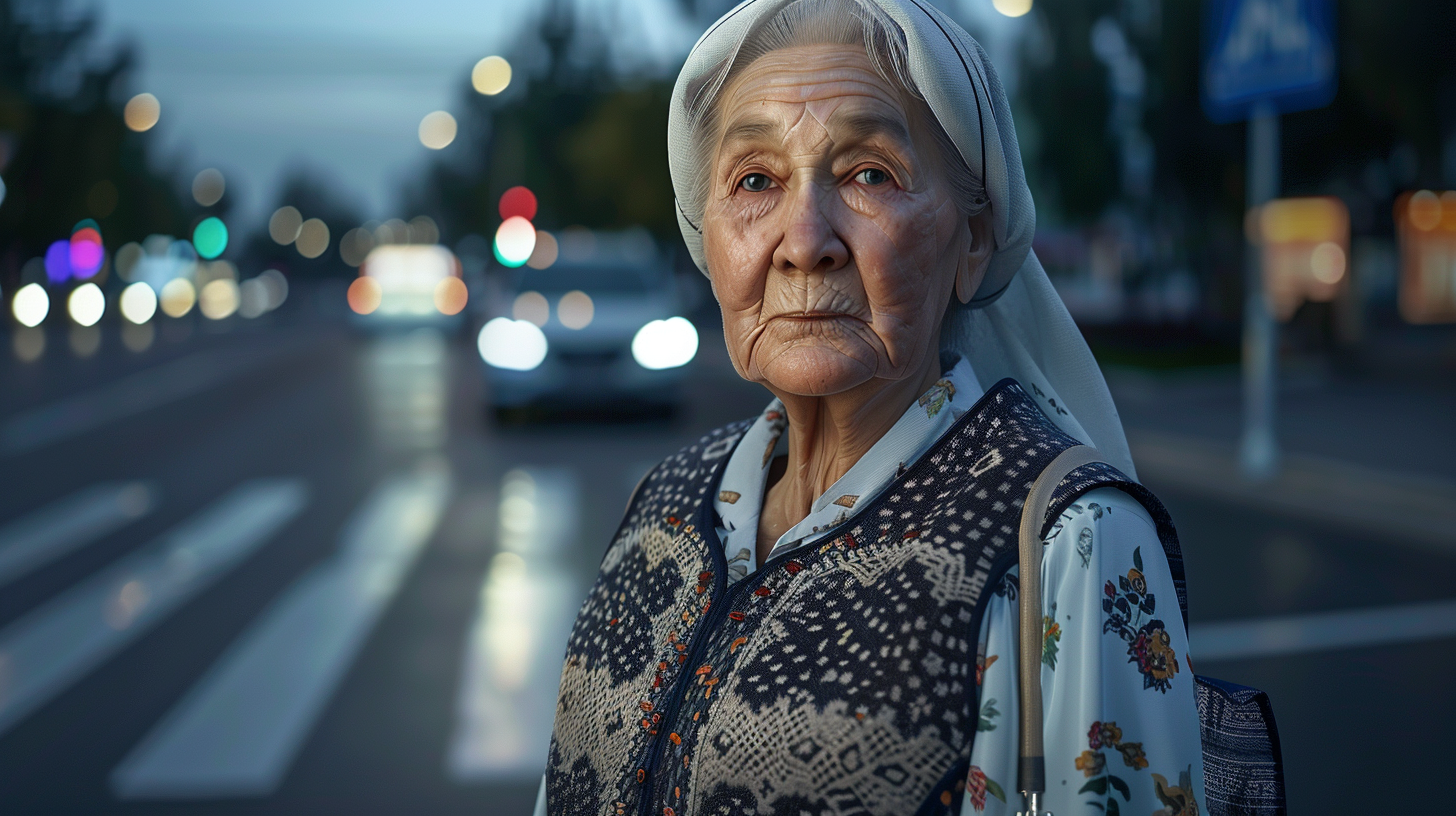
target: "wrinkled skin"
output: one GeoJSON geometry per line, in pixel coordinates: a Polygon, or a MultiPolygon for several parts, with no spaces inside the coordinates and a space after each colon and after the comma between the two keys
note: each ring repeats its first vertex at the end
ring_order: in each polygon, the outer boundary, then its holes
{"type": "Polygon", "coordinates": [[[782,533],[806,516],[814,499],[849,469],[939,377],[938,340],[942,318],[952,296],[968,302],[984,275],[993,248],[988,217],[963,217],[953,202],[922,102],[907,100],[876,73],[861,47],[822,45],[772,51],[742,70],[720,98],[720,131],[703,226],[705,255],[713,288],[722,309],[728,353],[741,377],[763,384],[784,402],[790,423],[788,468],[767,492],[758,534],[761,557],[782,533]]]}

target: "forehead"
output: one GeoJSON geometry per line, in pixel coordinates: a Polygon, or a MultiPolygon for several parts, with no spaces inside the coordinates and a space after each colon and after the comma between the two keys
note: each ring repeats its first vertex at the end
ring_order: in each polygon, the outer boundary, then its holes
{"type": "Polygon", "coordinates": [[[743,130],[734,126],[770,116],[786,107],[795,108],[806,105],[823,125],[875,122],[908,136],[912,124],[901,93],[876,72],[862,47],[843,45],[813,45],[775,50],[757,59],[746,68],[725,88],[721,105],[722,134],[730,135],[743,130]]]}

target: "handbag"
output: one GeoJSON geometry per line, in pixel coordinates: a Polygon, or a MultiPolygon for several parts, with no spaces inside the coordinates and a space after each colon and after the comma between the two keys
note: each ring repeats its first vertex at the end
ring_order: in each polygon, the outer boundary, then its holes
{"type": "MultiPolygon", "coordinates": [[[[1273,816],[1286,813],[1284,778],[1279,738],[1270,700],[1263,691],[1195,674],[1196,695],[1204,769],[1205,810],[1212,816],[1273,816]]],[[[1076,469],[1101,462],[1096,449],[1078,444],[1058,454],[1033,483],[1023,507],[1019,535],[1020,592],[1019,631],[1021,644],[1042,642],[1041,582],[1042,524],[1056,488],[1076,469]]],[[[1040,677],[1040,649],[1021,648],[1018,656],[1020,703],[1020,756],[1017,782],[1026,808],[1018,816],[1052,816],[1041,807],[1045,788],[1042,699],[1040,677]]]]}

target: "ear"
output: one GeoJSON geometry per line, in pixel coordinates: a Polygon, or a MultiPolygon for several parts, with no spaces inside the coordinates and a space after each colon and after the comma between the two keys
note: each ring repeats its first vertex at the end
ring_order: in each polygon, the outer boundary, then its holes
{"type": "Polygon", "coordinates": [[[968,218],[969,236],[970,244],[957,269],[955,284],[955,295],[962,304],[970,303],[984,278],[994,251],[994,237],[988,209],[968,218]]]}

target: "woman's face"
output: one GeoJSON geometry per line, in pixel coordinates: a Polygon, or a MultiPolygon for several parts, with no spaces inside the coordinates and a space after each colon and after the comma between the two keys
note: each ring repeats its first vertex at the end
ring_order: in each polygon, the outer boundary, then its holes
{"type": "Polygon", "coordinates": [[[929,355],[937,354],[940,323],[953,291],[965,302],[973,294],[989,260],[991,243],[986,219],[963,217],[955,206],[931,135],[898,92],[877,74],[861,47],[822,45],[773,51],[751,64],[725,89],[720,101],[721,138],[713,162],[703,226],[705,254],[714,290],[722,309],[728,350],[738,373],[777,392],[809,396],[835,395],[875,379],[896,380],[922,375],[929,355]]]}

